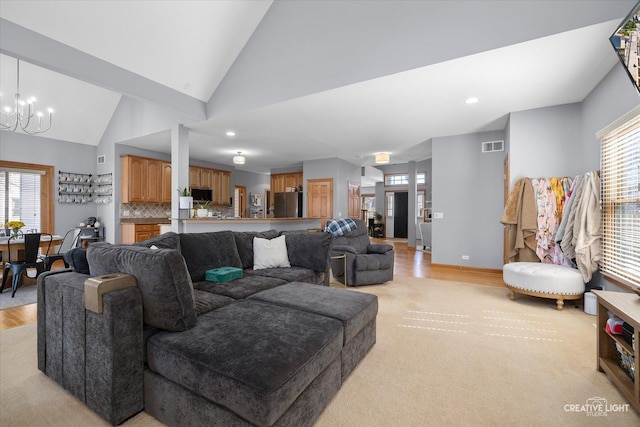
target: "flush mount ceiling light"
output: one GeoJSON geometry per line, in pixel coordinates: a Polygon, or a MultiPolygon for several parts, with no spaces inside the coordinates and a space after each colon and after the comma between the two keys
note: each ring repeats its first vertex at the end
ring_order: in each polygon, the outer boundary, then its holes
{"type": "Polygon", "coordinates": [[[238,150],[237,155],[233,156],[233,162],[234,164],[238,164],[240,165],[245,164],[245,160],[246,160],[245,156],[241,155],[241,152],[239,151],[238,150]]]}
{"type": "Polygon", "coordinates": [[[478,102],[480,100],[476,97],[471,97],[465,100],[466,105],[467,104],[474,104],[478,102]]]}
{"type": "Polygon", "coordinates": [[[226,133],[226,136],[232,137],[236,136],[236,133],[235,132],[230,130],[231,131],[227,131],[226,133]]]}
{"type": "Polygon", "coordinates": [[[390,160],[390,156],[389,153],[375,153],[374,155],[375,163],[378,164],[388,164],[390,160]]]}
{"type": "Polygon", "coordinates": [[[53,111],[50,107],[47,111],[48,113],[48,125],[43,128],[42,123],[43,112],[36,110],[36,97],[30,97],[25,100],[21,99],[20,90],[20,61],[18,58],[17,63],[17,77],[16,94],[15,92],[13,107],[6,106],[0,113],[0,129],[14,132],[19,128],[27,134],[34,135],[42,133],[50,129],[52,122],[52,117],[53,111]],[[37,117],[37,127],[34,125],[36,121],[30,120],[35,116],[37,117]]]}

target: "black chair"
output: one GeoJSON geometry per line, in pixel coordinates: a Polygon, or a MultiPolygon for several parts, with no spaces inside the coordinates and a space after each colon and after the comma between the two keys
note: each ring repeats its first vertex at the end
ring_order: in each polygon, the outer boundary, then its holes
{"type": "Polygon", "coordinates": [[[41,255],[40,258],[44,263],[44,267],[45,271],[50,271],[54,262],[58,260],[62,260],[65,266],[65,268],[69,268],[69,265],[64,258],[65,251],[75,247],[76,243],[78,237],[74,233],[76,229],[74,228],[66,232],[56,252],[51,254],[48,248],[46,255],[41,255]],[[70,244],[66,245],[64,244],[70,241],[70,244]]]}
{"type": "Polygon", "coordinates": [[[23,272],[27,271],[28,268],[36,268],[36,274],[34,278],[44,271],[44,263],[38,257],[40,247],[41,233],[24,234],[24,260],[11,260],[12,244],[17,245],[16,240],[22,236],[12,236],[8,241],[8,259],[3,272],[2,287],[0,287],[0,293],[4,290],[7,281],[9,270],[12,274],[12,298],[14,297],[21,280],[23,272]]]}

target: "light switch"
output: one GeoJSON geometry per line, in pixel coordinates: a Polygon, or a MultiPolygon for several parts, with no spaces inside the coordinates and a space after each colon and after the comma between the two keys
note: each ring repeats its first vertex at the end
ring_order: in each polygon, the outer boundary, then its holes
{"type": "Polygon", "coordinates": [[[437,212],[433,213],[433,218],[436,219],[443,219],[444,217],[444,213],[440,212],[437,212]]]}

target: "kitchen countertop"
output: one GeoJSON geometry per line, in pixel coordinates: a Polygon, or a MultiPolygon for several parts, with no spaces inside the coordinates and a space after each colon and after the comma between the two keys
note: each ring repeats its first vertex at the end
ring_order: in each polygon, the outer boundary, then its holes
{"type": "Polygon", "coordinates": [[[123,224],[170,224],[170,219],[166,217],[155,218],[147,217],[120,217],[120,223],[123,224]]]}
{"type": "Polygon", "coordinates": [[[320,220],[320,218],[307,218],[309,217],[302,218],[298,217],[292,218],[225,218],[227,219],[219,218],[208,217],[206,218],[178,218],[181,220],[187,222],[254,222],[258,223],[263,222],[271,222],[294,221],[299,221],[320,220]]]}

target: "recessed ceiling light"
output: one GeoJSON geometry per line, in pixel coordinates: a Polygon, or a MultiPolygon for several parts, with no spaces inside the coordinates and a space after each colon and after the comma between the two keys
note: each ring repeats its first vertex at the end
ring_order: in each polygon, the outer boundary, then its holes
{"type": "Polygon", "coordinates": [[[479,100],[479,99],[475,97],[471,97],[467,99],[466,99],[465,103],[468,104],[474,104],[478,102],[479,100]]]}
{"type": "Polygon", "coordinates": [[[236,133],[233,131],[228,131],[227,130],[226,135],[230,137],[236,136],[236,133]]]}

